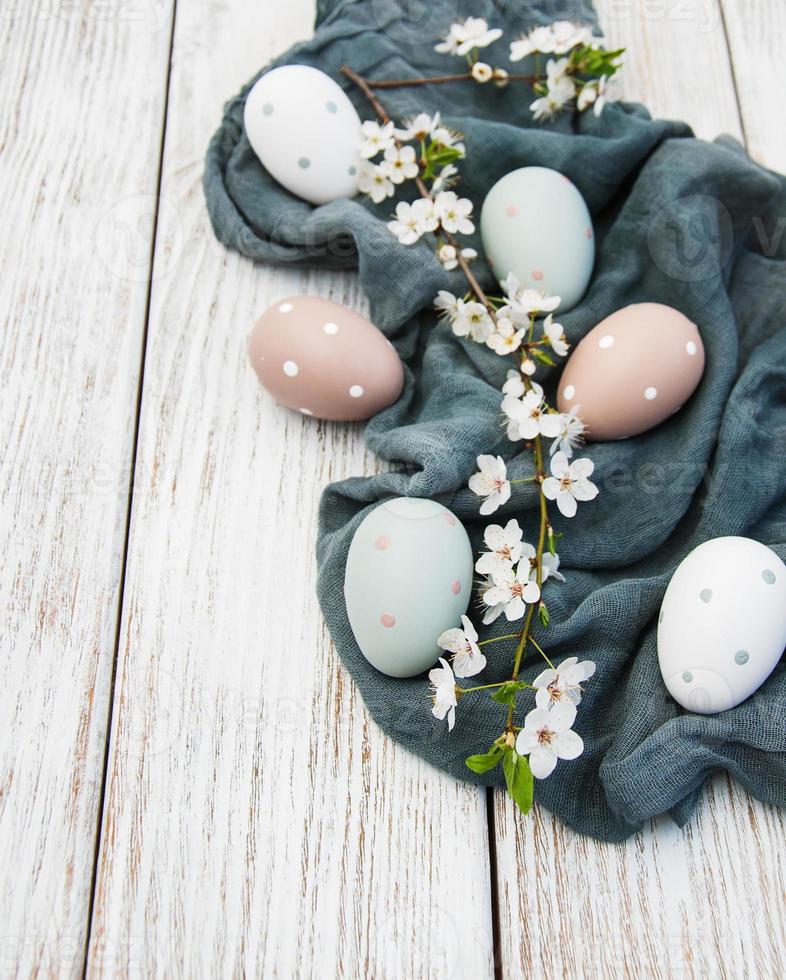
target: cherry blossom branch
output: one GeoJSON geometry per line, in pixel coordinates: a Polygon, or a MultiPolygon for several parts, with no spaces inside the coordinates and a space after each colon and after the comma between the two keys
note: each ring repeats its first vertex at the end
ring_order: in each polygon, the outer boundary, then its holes
{"type": "MultiPolygon", "coordinates": [[[[492,318],[496,323],[496,309],[488,298],[461,252],[461,246],[453,234],[443,229],[444,236],[447,241],[456,251],[457,261],[473,293],[488,311],[492,318]]],[[[381,123],[386,124],[392,120],[385,106],[375,95],[371,88],[371,83],[364,77],[345,64],[339,70],[362,91],[381,123]]],[[[422,178],[418,176],[413,179],[421,197],[427,200],[431,200],[431,195],[422,178]]],[[[397,139],[395,143],[397,147],[401,147],[401,142],[397,139]]]]}
{"type": "MultiPolygon", "coordinates": [[[[366,79],[367,85],[373,89],[392,89],[402,87],[416,86],[428,84],[439,84],[463,81],[477,81],[471,72],[456,74],[450,74],[438,76],[386,80],[366,79]]],[[[504,76],[504,82],[521,81],[531,85],[542,79],[542,75],[507,73],[504,76]]]]}

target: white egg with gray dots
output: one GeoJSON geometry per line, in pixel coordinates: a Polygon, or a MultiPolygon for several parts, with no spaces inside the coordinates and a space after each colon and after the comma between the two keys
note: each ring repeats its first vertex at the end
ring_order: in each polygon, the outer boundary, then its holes
{"type": "Polygon", "coordinates": [[[687,710],[703,714],[712,714],[735,707],[759,689],[777,665],[786,646],[786,566],[774,551],[760,542],[744,537],[730,536],[712,539],[700,545],[688,554],[675,571],[666,590],[659,615],[657,644],[660,669],[667,688],[674,699],[687,710]]]}
{"type": "Polygon", "coordinates": [[[349,98],[333,78],[318,69],[303,65],[285,65],[263,74],[253,86],[247,97],[244,109],[244,126],[251,148],[267,171],[291,193],[318,206],[340,198],[357,194],[357,174],[359,166],[360,119],[349,98]]]}

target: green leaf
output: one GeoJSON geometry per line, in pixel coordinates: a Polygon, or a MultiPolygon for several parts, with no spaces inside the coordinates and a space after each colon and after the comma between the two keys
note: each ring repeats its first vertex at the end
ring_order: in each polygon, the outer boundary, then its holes
{"type": "Polygon", "coordinates": [[[550,620],[550,616],[548,612],[547,608],[544,603],[541,602],[539,606],[539,616],[541,624],[545,627],[548,627],[550,620]]]}
{"type": "Polygon", "coordinates": [[[534,780],[532,775],[527,757],[518,754],[514,749],[510,749],[505,755],[503,761],[503,769],[509,794],[520,809],[524,814],[528,813],[532,805],[534,780]]]}
{"type": "Polygon", "coordinates": [[[503,754],[503,748],[495,743],[487,753],[470,756],[465,761],[466,766],[475,773],[482,774],[491,770],[499,764],[503,754]]]}
{"type": "Polygon", "coordinates": [[[498,703],[511,707],[515,707],[516,703],[517,692],[526,689],[528,685],[524,682],[507,681],[493,693],[490,695],[492,700],[498,703]]]}
{"type": "Polygon", "coordinates": [[[555,362],[548,353],[537,348],[530,349],[531,356],[540,362],[549,366],[555,366],[555,362]]]}

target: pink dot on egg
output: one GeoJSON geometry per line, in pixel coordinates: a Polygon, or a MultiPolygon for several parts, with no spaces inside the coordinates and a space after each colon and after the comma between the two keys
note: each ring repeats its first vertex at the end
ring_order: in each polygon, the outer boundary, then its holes
{"type": "Polygon", "coordinates": [[[461,584],[459,580],[455,580],[451,586],[451,590],[454,595],[459,595],[461,591],[461,584]]]}
{"type": "Polygon", "coordinates": [[[454,516],[448,512],[445,512],[443,516],[444,516],[445,520],[448,525],[455,526],[456,520],[454,516]]]}
{"type": "Polygon", "coordinates": [[[542,270],[538,269],[534,269],[531,273],[532,280],[538,281],[542,280],[544,275],[542,270]]]}
{"type": "Polygon", "coordinates": [[[585,231],[586,238],[588,239],[592,239],[593,235],[592,229],[588,226],[585,231]]]}
{"type": "Polygon", "coordinates": [[[516,205],[511,204],[506,207],[506,212],[507,216],[511,217],[515,217],[518,213],[518,209],[516,205]]]}
{"type": "Polygon", "coordinates": [[[381,535],[376,539],[374,543],[374,547],[378,550],[384,550],[388,548],[390,544],[390,538],[385,535],[381,535]]]}
{"type": "Polygon", "coordinates": [[[389,613],[383,613],[380,617],[380,621],[383,627],[388,628],[392,628],[395,624],[396,621],[394,616],[389,613]]]}

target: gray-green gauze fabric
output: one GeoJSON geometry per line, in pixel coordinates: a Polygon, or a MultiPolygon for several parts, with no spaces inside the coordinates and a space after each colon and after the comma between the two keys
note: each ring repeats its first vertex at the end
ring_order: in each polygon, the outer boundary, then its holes
{"type": "MultiPolygon", "coordinates": [[[[440,110],[448,124],[464,133],[468,157],[461,164],[460,191],[479,207],[492,184],[512,169],[539,164],[565,173],[581,191],[594,218],[598,248],[592,282],[581,304],[560,318],[573,345],[605,316],[629,304],[648,300],[675,306],[699,326],[706,351],[706,373],[691,400],[667,422],[634,439],[587,446],[601,495],[570,521],[555,519],[566,583],[545,586],[552,625],[535,633],[554,662],[575,654],[598,663],[575,723],[586,744],[585,753],[535,785],[536,800],[578,831],[609,841],[625,838],[654,815],[668,811],[680,824],[689,818],[708,774],[724,768],[760,800],[786,803],[786,670],[781,664],[752,699],[715,717],[687,713],[668,696],[660,677],[656,647],[656,618],[669,577],[689,549],[714,536],[740,534],[756,538],[786,556],[786,181],[752,162],[732,139],[702,142],[684,124],[653,120],[640,105],[612,104],[600,115],[567,113],[550,124],[532,122],[528,87],[454,83],[384,91],[384,101],[394,118],[440,110]]],[[[453,733],[431,716],[425,676],[402,681],[381,675],[364,660],[351,633],[342,593],[346,554],[356,525],[374,504],[396,494],[437,498],[462,519],[477,549],[486,524],[516,516],[531,541],[537,528],[536,491],[523,483],[493,519],[478,517],[479,500],[466,487],[480,453],[501,453],[515,478],[532,473],[531,454],[507,440],[500,422],[500,390],[508,363],[485,347],[459,340],[436,317],[431,304],[439,288],[464,293],[462,274],[443,271],[427,243],[401,247],[386,228],[394,202],[376,206],[361,197],[314,207],[290,195],[262,169],[242,130],[242,109],[250,84],[227,105],[223,121],[208,150],[204,187],[216,235],[228,246],[263,262],[321,267],[356,267],[376,324],[391,338],[406,364],[406,387],[397,403],[369,421],[367,443],[394,471],[371,478],[353,478],[327,488],[320,504],[318,597],[337,648],[374,718],[389,736],[458,779],[502,785],[501,770],[475,777],[464,765],[466,755],[485,750],[500,731],[502,711],[481,694],[461,700],[453,733]]],[[[458,62],[434,52],[435,41],[458,16],[482,16],[506,34],[484,52],[489,63],[508,66],[508,41],[529,27],[562,17],[595,21],[585,3],[322,0],[315,36],[273,62],[313,64],[339,81],[365,120],[374,117],[362,96],[338,72],[344,62],[371,78],[394,78],[455,71],[458,62]]],[[[512,650],[507,642],[487,646],[486,682],[502,680],[510,670],[512,650]]],[[[552,404],[557,370],[538,369],[552,404]]],[[[482,284],[492,290],[494,278],[481,257],[475,265],[482,284]]],[[[544,664],[531,656],[522,677],[531,681],[544,664]]],[[[510,629],[503,617],[481,635],[500,635],[510,629]]],[[[629,63],[644,55],[632,49],[624,56],[629,63]]]]}

